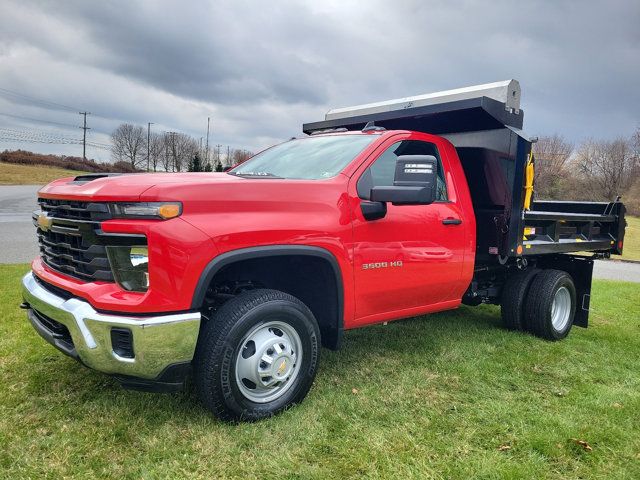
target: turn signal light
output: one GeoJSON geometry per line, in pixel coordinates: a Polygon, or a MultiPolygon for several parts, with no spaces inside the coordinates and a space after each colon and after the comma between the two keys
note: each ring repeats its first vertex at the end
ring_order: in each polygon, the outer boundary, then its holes
{"type": "Polygon", "coordinates": [[[167,203],[169,204],[164,204],[158,208],[158,215],[164,219],[168,219],[176,217],[180,215],[181,208],[180,204],[174,203],[167,203]]]}

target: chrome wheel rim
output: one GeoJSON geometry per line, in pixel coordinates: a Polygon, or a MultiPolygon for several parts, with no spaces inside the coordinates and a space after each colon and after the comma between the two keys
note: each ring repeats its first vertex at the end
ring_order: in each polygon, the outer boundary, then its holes
{"type": "Polygon", "coordinates": [[[571,296],[569,290],[563,286],[558,289],[555,294],[552,305],[551,312],[552,325],[556,331],[563,331],[566,327],[569,321],[571,312],[571,296]]]}
{"type": "Polygon", "coordinates": [[[235,368],[236,383],[242,395],[251,401],[258,403],[265,403],[273,401],[284,395],[294,383],[300,371],[302,358],[302,346],[300,337],[295,329],[287,323],[280,321],[271,321],[254,327],[243,339],[236,355],[235,368]]]}

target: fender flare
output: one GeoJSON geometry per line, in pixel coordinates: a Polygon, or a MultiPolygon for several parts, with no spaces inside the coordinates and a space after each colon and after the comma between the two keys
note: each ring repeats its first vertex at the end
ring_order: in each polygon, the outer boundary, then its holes
{"type": "Polygon", "coordinates": [[[207,289],[215,276],[222,268],[237,262],[251,259],[281,256],[309,256],[323,259],[330,264],[335,277],[337,294],[337,308],[338,316],[335,327],[337,336],[337,346],[342,335],[344,318],[344,290],[341,270],[337,260],[333,254],[324,248],[304,245],[271,245],[269,246],[251,247],[228,251],[213,258],[204,269],[195,288],[191,304],[191,308],[195,310],[200,309],[204,302],[207,289]]]}

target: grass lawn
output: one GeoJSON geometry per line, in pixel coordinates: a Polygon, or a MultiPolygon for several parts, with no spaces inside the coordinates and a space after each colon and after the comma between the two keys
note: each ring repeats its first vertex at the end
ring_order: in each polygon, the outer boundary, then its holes
{"type": "Polygon", "coordinates": [[[633,260],[640,261],[640,218],[638,217],[626,216],[627,225],[625,233],[625,238],[623,250],[623,254],[621,257],[613,256],[614,259],[619,258],[625,260],[633,260]]]}
{"type": "Polygon", "coordinates": [[[41,165],[23,165],[0,162],[0,185],[46,184],[56,179],[66,177],[79,175],[89,173],[79,171],[69,170],[41,165]]]}
{"type": "Polygon", "coordinates": [[[231,425],[218,422],[200,406],[192,392],[164,395],[123,391],[111,378],[87,369],[60,354],[36,335],[19,308],[18,281],[28,266],[0,266],[0,478],[8,478],[296,478],[595,478],[640,479],[640,284],[595,281],[590,329],[576,328],[565,342],[552,343],[498,328],[498,309],[490,306],[469,308],[348,332],[341,352],[324,351],[317,380],[305,403],[274,418],[254,424],[231,425]]]}

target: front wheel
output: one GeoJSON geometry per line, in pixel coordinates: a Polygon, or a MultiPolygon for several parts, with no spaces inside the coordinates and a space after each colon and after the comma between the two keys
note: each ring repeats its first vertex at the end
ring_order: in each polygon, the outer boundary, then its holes
{"type": "Polygon", "coordinates": [[[222,306],[218,312],[203,326],[194,359],[195,382],[199,397],[205,406],[222,420],[244,420],[251,421],[270,416],[302,400],[309,391],[317,371],[320,349],[320,335],[317,323],[311,311],[297,298],[276,290],[259,289],[242,293],[222,306]]]}

